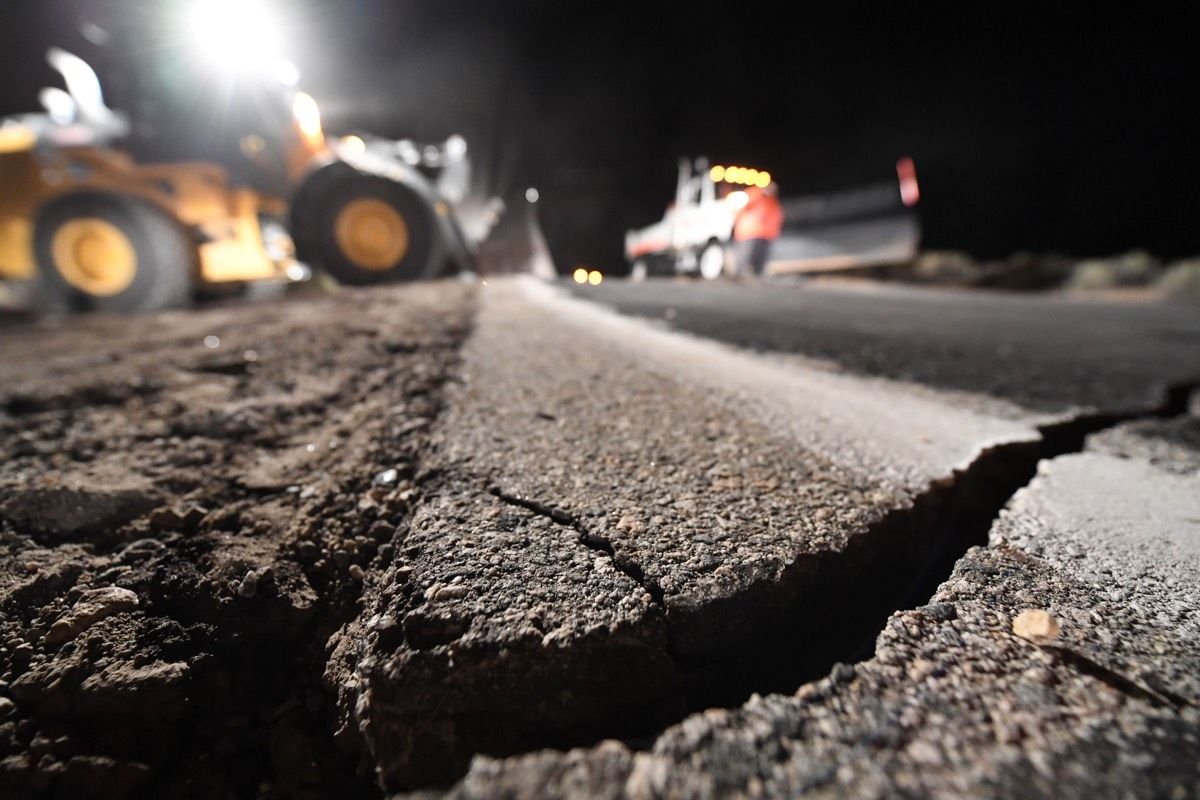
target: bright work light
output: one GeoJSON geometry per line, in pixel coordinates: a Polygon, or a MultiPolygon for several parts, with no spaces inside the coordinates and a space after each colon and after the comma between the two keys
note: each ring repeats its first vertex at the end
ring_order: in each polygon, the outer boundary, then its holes
{"type": "Polygon", "coordinates": [[[282,30],[280,23],[264,0],[193,0],[188,9],[186,23],[194,51],[211,66],[227,73],[239,75],[258,70],[271,75],[281,61],[282,30]]]}

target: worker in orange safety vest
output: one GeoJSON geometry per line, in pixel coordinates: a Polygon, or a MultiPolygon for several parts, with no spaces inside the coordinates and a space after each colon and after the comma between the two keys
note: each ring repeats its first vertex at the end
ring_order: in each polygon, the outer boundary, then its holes
{"type": "Polygon", "coordinates": [[[749,200],[736,217],[733,235],[736,245],[737,275],[742,276],[763,276],[773,242],[779,238],[783,225],[783,212],[778,196],[778,185],[772,182],[764,188],[752,187],[746,190],[749,200]]]}

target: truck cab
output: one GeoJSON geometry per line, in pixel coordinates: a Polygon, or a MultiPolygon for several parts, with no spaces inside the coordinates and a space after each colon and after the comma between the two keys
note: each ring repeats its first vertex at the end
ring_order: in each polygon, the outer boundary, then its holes
{"type": "Polygon", "coordinates": [[[730,244],[736,216],[745,195],[739,191],[725,192],[719,191],[725,184],[725,167],[710,167],[706,158],[692,160],[680,159],[675,197],[660,221],[642,229],[627,231],[625,238],[625,253],[631,265],[631,279],[639,280],[658,275],[693,275],[713,280],[725,273],[730,259],[730,244]]]}

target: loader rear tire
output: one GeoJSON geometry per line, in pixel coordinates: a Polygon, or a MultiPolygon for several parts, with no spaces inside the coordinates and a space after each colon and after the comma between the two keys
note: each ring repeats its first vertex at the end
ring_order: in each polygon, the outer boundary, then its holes
{"type": "Polygon", "coordinates": [[[434,278],[440,265],[441,251],[434,211],[416,192],[399,183],[383,177],[334,168],[317,173],[302,190],[293,207],[292,225],[300,259],[326,272],[342,284],[364,285],[434,278]]]}
{"type": "Polygon", "coordinates": [[[136,199],[108,194],[81,194],[54,201],[40,212],[35,226],[34,245],[38,269],[38,305],[42,310],[117,313],[142,313],[188,305],[197,271],[197,247],[184,228],[167,214],[136,199]]]}

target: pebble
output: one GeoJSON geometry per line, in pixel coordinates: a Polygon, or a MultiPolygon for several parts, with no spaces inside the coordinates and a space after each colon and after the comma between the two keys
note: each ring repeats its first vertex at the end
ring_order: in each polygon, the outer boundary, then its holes
{"type": "Polygon", "coordinates": [[[644,525],[635,515],[627,514],[621,517],[616,524],[617,529],[627,532],[634,533],[638,533],[644,530],[644,525]]]}
{"type": "Polygon", "coordinates": [[[954,605],[949,603],[933,603],[926,606],[924,610],[929,616],[938,621],[944,622],[953,620],[957,618],[957,611],[954,605]]]}
{"type": "Polygon", "coordinates": [[[921,740],[917,740],[908,746],[908,753],[913,760],[920,764],[935,765],[942,763],[942,755],[939,749],[931,743],[921,740]]]}
{"type": "Polygon", "coordinates": [[[835,683],[847,683],[854,679],[856,675],[855,669],[851,664],[839,663],[834,665],[830,673],[831,680],[835,683]]]}
{"type": "Polygon", "coordinates": [[[428,599],[436,601],[461,598],[467,594],[468,590],[465,585],[458,584],[454,585],[446,585],[435,587],[428,595],[428,599]]]}
{"type": "Polygon", "coordinates": [[[1047,611],[1038,609],[1027,609],[1020,612],[1012,621],[1012,630],[1015,635],[1037,644],[1047,643],[1057,638],[1061,631],[1059,624],[1055,617],[1047,611]]]}
{"type": "Polygon", "coordinates": [[[259,580],[258,574],[252,570],[246,574],[236,589],[238,595],[244,598],[249,598],[254,596],[258,590],[259,580]]]}
{"type": "Polygon", "coordinates": [[[71,640],[95,623],[111,615],[138,607],[139,601],[137,594],[129,589],[113,586],[86,591],[69,611],[56,621],[50,628],[45,637],[45,641],[50,644],[57,644],[71,640]]]}

